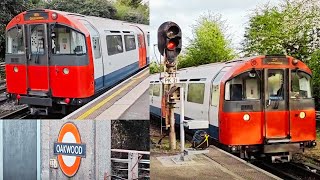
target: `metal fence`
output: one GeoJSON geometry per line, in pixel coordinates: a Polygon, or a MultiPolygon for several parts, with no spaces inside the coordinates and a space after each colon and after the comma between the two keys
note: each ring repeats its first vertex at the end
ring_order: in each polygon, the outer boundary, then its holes
{"type": "Polygon", "coordinates": [[[0,80],[4,80],[6,78],[5,71],[5,62],[0,62],[0,80]]]}
{"type": "Polygon", "coordinates": [[[111,149],[112,154],[111,155],[112,177],[112,179],[126,179],[130,180],[143,179],[150,179],[150,152],[148,151],[122,150],[124,149],[111,149]]]}

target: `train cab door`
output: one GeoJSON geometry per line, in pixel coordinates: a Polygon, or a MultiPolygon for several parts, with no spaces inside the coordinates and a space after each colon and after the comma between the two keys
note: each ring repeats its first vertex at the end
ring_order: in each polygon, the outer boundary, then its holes
{"type": "Polygon", "coordinates": [[[42,95],[46,96],[49,91],[50,87],[49,74],[49,70],[48,47],[48,43],[47,24],[31,24],[25,26],[26,30],[26,34],[27,60],[26,64],[27,66],[27,86],[28,94],[37,95],[42,96],[42,95]]]}
{"type": "Polygon", "coordinates": [[[220,93],[220,85],[221,79],[230,67],[224,67],[224,68],[217,73],[217,74],[213,79],[211,83],[210,101],[209,108],[209,124],[212,126],[209,126],[210,135],[214,137],[212,138],[218,139],[219,135],[219,120],[218,113],[219,115],[220,93]]]}
{"type": "Polygon", "coordinates": [[[90,34],[91,40],[91,46],[93,58],[94,70],[95,88],[95,90],[98,90],[104,87],[105,86],[104,82],[104,66],[103,59],[101,51],[100,40],[100,35],[98,31],[92,24],[87,21],[82,19],[82,22],[86,27],[90,34]]]}
{"type": "Polygon", "coordinates": [[[289,110],[288,112],[289,106],[288,94],[289,84],[288,76],[289,70],[287,69],[266,69],[264,73],[265,83],[264,82],[265,89],[264,102],[265,130],[264,128],[265,135],[265,139],[267,143],[277,143],[286,142],[290,141],[290,125],[289,110]]]}
{"type": "Polygon", "coordinates": [[[146,66],[147,62],[146,61],[146,45],[145,41],[144,34],[138,34],[138,39],[139,55],[139,68],[146,66]]]}

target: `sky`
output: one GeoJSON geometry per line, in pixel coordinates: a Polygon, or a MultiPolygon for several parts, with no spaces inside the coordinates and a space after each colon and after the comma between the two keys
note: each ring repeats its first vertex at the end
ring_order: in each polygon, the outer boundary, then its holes
{"type": "MultiPolygon", "coordinates": [[[[219,14],[222,16],[222,20],[226,21],[226,24],[229,28],[226,34],[230,35],[231,41],[231,47],[235,49],[239,49],[241,47],[240,43],[242,42],[245,31],[245,28],[248,24],[249,18],[255,8],[262,6],[267,3],[270,3],[270,5],[276,5],[282,2],[279,0],[149,0],[150,10],[150,28],[151,36],[150,40],[151,44],[151,59],[154,59],[155,55],[154,56],[153,44],[157,44],[157,32],[158,28],[163,22],[168,21],[172,21],[177,23],[180,27],[182,31],[183,41],[182,43],[184,47],[188,44],[187,37],[192,38],[192,30],[191,26],[196,24],[196,20],[202,15],[206,14],[210,12],[214,14],[219,14]]],[[[156,52],[158,53],[157,45],[156,48],[156,52]]],[[[159,56],[157,53],[157,57],[159,56]]]]}

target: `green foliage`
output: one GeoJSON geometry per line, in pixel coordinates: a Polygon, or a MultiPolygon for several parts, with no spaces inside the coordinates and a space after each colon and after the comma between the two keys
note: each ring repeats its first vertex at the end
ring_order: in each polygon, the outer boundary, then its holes
{"type": "Polygon", "coordinates": [[[150,74],[155,74],[156,73],[163,72],[164,68],[163,70],[163,65],[161,64],[160,66],[156,61],[155,63],[154,61],[150,63],[149,68],[150,74]]]}
{"type": "Polygon", "coordinates": [[[315,98],[316,107],[320,108],[320,101],[319,103],[320,97],[320,50],[318,50],[313,53],[312,54],[310,59],[307,63],[308,67],[312,70],[313,76],[312,78],[313,94],[315,98]]]}
{"type": "Polygon", "coordinates": [[[57,10],[70,12],[77,13],[85,15],[95,16],[114,19],[117,10],[116,9],[109,1],[101,0],[53,0],[52,2],[48,3],[45,7],[49,9],[53,9],[57,10]]]}
{"type": "Polygon", "coordinates": [[[5,46],[6,48],[5,39],[5,31],[6,25],[10,22],[13,17],[17,15],[23,11],[27,9],[28,5],[23,1],[25,0],[2,0],[0,3],[1,10],[0,11],[0,59],[3,59],[5,55],[5,46]]]}
{"type": "Polygon", "coordinates": [[[140,1],[128,0],[130,1],[122,0],[118,0],[115,4],[116,10],[117,8],[116,18],[119,19],[126,21],[137,23],[145,24],[149,24],[149,8],[148,4],[140,4],[141,0],[140,1]]]}
{"type": "Polygon", "coordinates": [[[247,56],[262,54],[283,54],[292,56],[302,60],[308,60],[316,48],[319,48],[320,42],[318,38],[317,38],[319,30],[314,29],[320,19],[320,10],[319,2],[312,0],[301,0],[295,1],[291,0],[287,0],[278,6],[271,7],[267,5],[260,9],[256,9],[249,21],[249,25],[246,29],[245,34],[245,39],[242,43],[244,53],[247,56]]]}
{"type": "Polygon", "coordinates": [[[194,66],[211,63],[225,61],[229,60],[235,57],[233,50],[230,47],[230,40],[226,38],[226,36],[224,33],[226,28],[221,20],[221,16],[214,15],[210,14],[200,17],[197,23],[193,28],[194,39],[192,40],[190,44],[186,49],[186,54],[178,57],[178,68],[182,68],[187,67],[194,66]]]}

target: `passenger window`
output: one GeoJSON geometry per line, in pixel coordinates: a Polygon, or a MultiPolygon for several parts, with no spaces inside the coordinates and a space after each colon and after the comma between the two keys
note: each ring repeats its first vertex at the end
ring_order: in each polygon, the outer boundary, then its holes
{"type": "Polygon", "coordinates": [[[17,26],[13,28],[9,30],[8,29],[7,36],[7,45],[6,52],[9,54],[24,54],[24,42],[23,31],[21,27],[22,26],[17,26]]]}
{"type": "Polygon", "coordinates": [[[225,86],[225,100],[236,101],[249,100],[253,100],[260,99],[260,81],[259,77],[261,77],[260,72],[261,71],[256,71],[258,72],[246,72],[240,75],[239,75],[232,79],[228,81],[227,82],[225,86]]]}
{"type": "Polygon", "coordinates": [[[100,44],[99,37],[92,37],[92,41],[93,45],[94,53],[95,58],[97,59],[101,57],[100,48],[100,44]]]}
{"type": "Polygon", "coordinates": [[[153,87],[153,96],[160,96],[160,84],[154,84],[153,87]]]}
{"type": "Polygon", "coordinates": [[[136,49],[136,47],[135,36],[133,35],[126,35],[124,36],[125,44],[126,51],[130,51],[136,49]]]}
{"type": "Polygon", "coordinates": [[[311,83],[311,77],[307,73],[300,71],[292,71],[291,76],[291,87],[290,98],[312,98],[311,83]]]}
{"type": "Polygon", "coordinates": [[[120,53],[124,52],[123,51],[123,46],[122,39],[121,35],[107,35],[107,43],[108,55],[112,55],[120,53]]]}
{"type": "Polygon", "coordinates": [[[190,102],[201,104],[203,104],[204,98],[205,84],[203,83],[189,83],[188,86],[188,88],[187,101],[190,102]]]}

